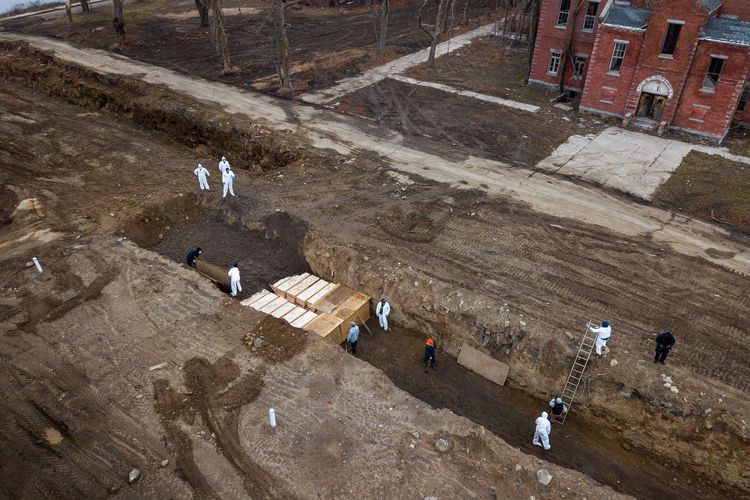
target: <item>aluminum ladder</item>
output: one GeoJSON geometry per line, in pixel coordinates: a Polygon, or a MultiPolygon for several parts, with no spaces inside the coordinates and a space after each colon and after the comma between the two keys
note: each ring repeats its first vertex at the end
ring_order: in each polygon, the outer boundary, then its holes
{"type": "Polygon", "coordinates": [[[577,390],[593,351],[597,335],[589,330],[593,328],[600,326],[589,320],[586,326],[573,364],[569,374],[564,388],[560,397],[566,406],[568,411],[557,417],[553,416],[552,421],[563,425],[567,417],[570,412],[577,390]]]}

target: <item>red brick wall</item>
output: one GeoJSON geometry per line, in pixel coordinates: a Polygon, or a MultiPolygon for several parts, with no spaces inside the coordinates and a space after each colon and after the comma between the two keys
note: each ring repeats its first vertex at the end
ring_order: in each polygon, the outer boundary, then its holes
{"type": "Polygon", "coordinates": [[[687,129],[722,139],[730,127],[743,88],[750,70],[750,49],[743,47],[701,41],[698,46],[673,120],[672,125],[683,129],[687,129]],[[729,57],[725,63],[714,94],[701,89],[712,54],[729,57]]]}
{"type": "MultiPolygon", "coordinates": [[[[556,27],[560,4],[560,0],[542,0],[540,8],[540,17],[530,76],[531,80],[552,86],[556,86],[559,82],[559,75],[547,75],[551,50],[555,49],[564,52],[566,40],[569,29],[574,28],[574,46],[577,54],[591,55],[597,23],[595,23],[594,33],[582,32],[588,0],[572,0],[567,28],[556,27]],[[572,26],[573,11],[577,1],[582,3],[574,26],[572,26]]],[[[583,87],[583,81],[572,79],[573,69],[569,60],[566,65],[564,85],[567,87],[579,89],[583,87]]],[[[605,0],[601,0],[599,10],[603,8],[605,0]]],[[[584,68],[584,76],[588,69],[584,68]]]]}
{"type": "Polygon", "coordinates": [[[644,39],[636,69],[631,86],[625,111],[635,113],[640,96],[637,87],[645,79],[658,75],[662,76],[670,82],[674,93],[672,98],[667,100],[661,120],[671,123],[679,96],[681,92],[696,48],[699,35],[708,18],[696,0],[673,0],[669,2],[659,2],[655,3],[644,39]],[[667,30],[669,20],[684,21],[673,57],[671,58],[659,57],[667,30]]]}
{"type": "Polygon", "coordinates": [[[643,32],[620,30],[605,26],[600,26],[593,49],[580,106],[587,110],[594,110],[618,116],[624,116],[627,97],[632,84],[632,80],[639,54],[643,37],[643,32]],[[609,67],[615,40],[625,41],[629,43],[619,75],[609,73],[609,67]]]}
{"type": "MultiPolygon", "coordinates": [[[[743,123],[750,125],[750,100],[748,100],[743,111],[737,111],[735,114],[735,119],[743,123]]],[[[748,75],[748,81],[746,84],[750,83],[750,75],[748,75]]]]}
{"type": "Polygon", "coordinates": [[[750,20],[750,0],[723,0],[722,5],[719,11],[719,14],[724,15],[734,15],[744,20],[750,20]]]}

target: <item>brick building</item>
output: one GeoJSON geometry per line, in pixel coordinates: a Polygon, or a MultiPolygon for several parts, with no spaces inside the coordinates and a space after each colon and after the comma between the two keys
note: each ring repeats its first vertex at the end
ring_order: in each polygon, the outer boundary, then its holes
{"type": "Polygon", "coordinates": [[[635,125],[654,128],[660,124],[720,141],[725,137],[733,120],[750,124],[750,0],[633,0],[629,2],[606,0],[542,0],[529,82],[555,88],[562,82],[564,88],[581,94],[580,109],[622,118],[631,117],[635,125]]]}

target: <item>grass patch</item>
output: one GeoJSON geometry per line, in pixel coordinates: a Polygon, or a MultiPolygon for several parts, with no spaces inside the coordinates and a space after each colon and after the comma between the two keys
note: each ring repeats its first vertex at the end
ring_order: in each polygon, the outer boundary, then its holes
{"type": "Polygon", "coordinates": [[[692,151],[685,158],[673,175],[658,190],[655,197],[656,201],[703,220],[722,223],[733,229],[750,234],[750,166],[713,155],[692,151]]]}

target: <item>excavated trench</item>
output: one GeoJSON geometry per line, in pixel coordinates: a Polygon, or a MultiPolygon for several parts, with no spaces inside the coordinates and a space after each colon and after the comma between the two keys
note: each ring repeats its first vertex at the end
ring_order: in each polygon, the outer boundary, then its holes
{"type": "MultiPolygon", "coordinates": [[[[620,492],[641,497],[684,498],[695,496],[706,498],[724,498],[728,495],[691,478],[690,473],[677,468],[670,468],[649,455],[622,444],[618,431],[605,423],[596,426],[573,417],[563,426],[554,426],[551,436],[552,449],[547,452],[531,444],[535,418],[546,408],[546,402],[508,386],[501,387],[458,365],[455,358],[445,354],[438,345],[439,358],[437,371],[424,372],[421,363],[424,335],[396,325],[393,333],[384,334],[375,321],[368,322],[371,334],[363,327],[357,357],[382,370],[396,386],[436,408],[446,408],[481,425],[519,449],[562,466],[580,471],[620,492]]],[[[199,246],[204,249],[204,258],[225,266],[237,261],[241,270],[245,297],[285,276],[310,270],[303,251],[304,238],[309,228],[304,222],[283,212],[275,212],[256,221],[244,220],[232,210],[204,206],[198,201],[188,200],[163,211],[145,214],[130,227],[135,241],[147,248],[183,264],[187,250],[199,246]]]]}

